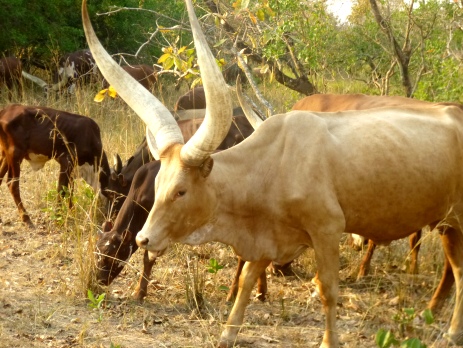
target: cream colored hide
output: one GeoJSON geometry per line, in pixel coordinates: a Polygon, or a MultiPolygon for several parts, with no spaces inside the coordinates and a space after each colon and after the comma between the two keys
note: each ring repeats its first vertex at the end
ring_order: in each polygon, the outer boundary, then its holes
{"type": "Polygon", "coordinates": [[[83,21],[88,44],[103,75],[130,107],[134,109],[153,134],[159,150],[162,164],[155,183],[156,201],[143,228],[137,235],[137,244],[159,256],[174,242],[197,244],[216,241],[231,245],[238,255],[247,261],[242,273],[238,295],[218,345],[224,347],[233,346],[243,321],[244,311],[257,278],[271,261],[284,264],[299,256],[306,247],[313,247],[317,264],[320,294],[326,316],[324,337],[320,347],[338,347],[336,320],[336,305],[338,297],[339,242],[343,232],[365,231],[364,237],[382,243],[402,238],[424,226],[443,219],[450,226],[442,237],[446,256],[452,265],[457,287],[456,305],[448,333],[449,339],[463,343],[463,312],[461,286],[463,263],[463,236],[458,222],[463,216],[463,124],[459,109],[451,107],[413,108],[389,108],[329,114],[297,111],[275,116],[264,122],[251,136],[235,147],[215,154],[212,149],[220,144],[231,122],[231,100],[221,74],[202,34],[190,0],[186,1],[206,94],[206,120],[193,138],[183,145],[173,117],[152,94],[146,94],[122,72],[100,44],[91,26],[83,0],[83,21]]]}
{"type": "MultiPolygon", "coordinates": [[[[361,94],[315,94],[303,98],[294,104],[291,110],[299,110],[323,112],[334,112],[352,110],[365,110],[380,107],[393,107],[410,106],[427,107],[439,104],[398,96],[376,96],[361,94]]],[[[351,234],[353,247],[362,248],[365,242],[365,237],[355,234],[351,234]]],[[[443,103],[443,105],[451,105],[454,103],[443,103]]],[[[359,276],[359,278],[362,272],[363,262],[359,276]]],[[[370,261],[368,258],[368,266],[370,261]]]]}

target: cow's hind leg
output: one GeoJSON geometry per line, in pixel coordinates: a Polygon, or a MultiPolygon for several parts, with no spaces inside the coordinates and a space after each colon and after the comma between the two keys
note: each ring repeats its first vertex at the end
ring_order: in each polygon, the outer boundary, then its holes
{"type": "Polygon", "coordinates": [[[448,331],[447,338],[453,343],[459,345],[463,345],[463,300],[462,287],[463,265],[463,234],[461,230],[449,227],[440,235],[443,245],[446,257],[450,264],[452,269],[456,287],[456,293],[455,306],[449,330],[448,331]]]}
{"type": "Polygon", "coordinates": [[[252,289],[258,278],[266,269],[270,262],[267,259],[255,262],[246,262],[243,268],[239,281],[239,288],[236,300],[231,311],[228,321],[227,321],[225,330],[222,332],[219,344],[219,347],[224,348],[233,346],[233,344],[239,331],[240,327],[243,322],[245,309],[249,299],[252,289]]]}
{"type": "Polygon", "coordinates": [[[411,252],[411,258],[408,271],[411,274],[418,274],[418,255],[421,244],[420,240],[422,235],[422,230],[420,230],[410,235],[409,239],[409,243],[411,252]]]}
{"type": "Polygon", "coordinates": [[[357,276],[357,280],[361,279],[362,278],[369,273],[371,262],[372,257],[375,249],[376,249],[376,245],[372,240],[368,240],[368,246],[367,251],[361,263],[358,275],[357,276]]]}
{"type": "Polygon", "coordinates": [[[57,160],[60,165],[60,174],[59,174],[57,190],[59,199],[65,198],[67,192],[69,195],[69,208],[73,207],[72,206],[72,188],[73,184],[72,179],[72,172],[74,167],[72,162],[72,158],[68,156],[60,156],[57,160]]]}
{"type": "Polygon", "coordinates": [[[141,302],[143,301],[147,294],[147,289],[150,278],[151,273],[157,257],[152,256],[154,255],[145,249],[143,261],[143,272],[140,277],[139,282],[133,294],[134,298],[141,302]]]}
{"type": "Polygon", "coordinates": [[[448,298],[450,291],[455,281],[452,269],[450,262],[446,256],[445,258],[445,262],[443,271],[441,279],[439,284],[429,304],[428,303],[428,308],[435,312],[440,310],[446,298],[448,298]]]}
{"type": "MultiPolygon", "coordinates": [[[[233,302],[237,296],[239,285],[239,280],[245,261],[238,257],[238,263],[234,278],[226,299],[227,302],[233,302]]],[[[265,301],[266,296],[267,292],[267,288],[266,271],[264,270],[259,277],[257,281],[257,298],[261,301],[265,301]]]]}

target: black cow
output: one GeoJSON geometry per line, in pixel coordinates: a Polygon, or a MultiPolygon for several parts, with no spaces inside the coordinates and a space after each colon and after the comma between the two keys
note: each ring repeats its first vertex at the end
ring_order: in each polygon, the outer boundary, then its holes
{"type": "Polygon", "coordinates": [[[0,90],[4,84],[8,90],[8,97],[10,101],[13,96],[13,92],[16,87],[19,94],[21,94],[22,88],[21,78],[22,70],[22,64],[20,60],[14,57],[5,57],[0,59],[0,90]]]}
{"type": "Polygon", "coordinates": [[[90,50],[85,49],[63,55],[59,60],[57,68],[53,74],[53,85],[45,87],[46,92],[53,91],[57,92],[67,88],[69,93],[74,93],[77,83],[84,82],[88,82],[100,75],[99,74],[97,66],[90,50]]]}
{"type": "Polygon", "coordinates": [[[88,169],[90,165],[94,175],[84,179],[95,188],[99,184],[104,194],[108,183],[110,170],[106,155],[103,150],[99,127],[95,121],[88,117],[59,110],[43,107],[25,106],[17,104],[12,104],[0,111],[0,147],[1,151],[0,164],[0,185],[4,176],[8,173],[7,184],[19,211],[22,221],[32,226],[31,220],[25,209],[20,196],[19,182],[20,174],[20,165],[24,159],[28,161],[34,170],[40,170],[48,160],[55,159],[60,165],[60,172],[58,182],[58,192],[62,193],[65,187],[72,189],[72,176],[75,166],[82,166],[82,174],[89,174],[88,169]],[[97,178],[99,182],[91,182],[93,178],[97,178]]]}

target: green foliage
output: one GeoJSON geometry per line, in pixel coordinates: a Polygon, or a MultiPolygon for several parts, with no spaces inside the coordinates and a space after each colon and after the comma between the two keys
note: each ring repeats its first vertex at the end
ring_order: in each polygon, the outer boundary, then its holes
{"type": "Polygon", "coordinates": [[[209,265],[208,272],[210,273],[217,274],[217,273],[221,268],[222,270],[224,266],[220,265],[216,259],[212,258],[209,261],[209,265]]]}
{"type": "Polygon", "coordinates": [[[103,317],[103,313],[102,306],[104,303],[105,298],[106,294],[104,293],[101,294],[95,297],[95,295],[92,290],[88,289],[87,292],[87,297],[89,301],[88,306],[93,309],[98,311],[99,315],[98,317],[98,321],[101,322],[103,317]]]}
{"type": "Polygon", "coordinates": [[[87,293],[87,297],[89,301],[88,306],[93,309],[100,309],[102,305],[106,295],[107,294],[103,293],[95,297],[92,290],[88,289],[87,293]]]}
{"type": "MultiPolygon", "coordinates": [[[[399,340],[394,334],[392,330],[381,329],[377,331],[375,341],[378,347],[383,348],[388,348],[392,346],[397,346],[403,348],[424,348],[428,347],[417,338],[405,338],[407,332],[415,332],[417,328],[413,327],[414,320],[417,316],[413,308],[404,308],[401,313],[397,313],[393,318],[397,325],[398,323],[400,336],[404,338],[403,340],[399,340]]],[[[431,310],[427,309],[422,313],[422,317],[424,320],[426,325],[430,325],[435,322],[431,310]]]]}

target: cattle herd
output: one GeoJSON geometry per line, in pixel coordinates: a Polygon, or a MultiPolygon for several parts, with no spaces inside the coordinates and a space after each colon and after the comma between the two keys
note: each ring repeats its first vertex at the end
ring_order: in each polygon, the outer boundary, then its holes
{"type": "Polygon", "coordinates": [[[421,229],[427,226],[439,231],[445,255],[442,278],[428,306],[438,310],[448,297],[454,283],[456,288],[455,306],[446,338],[452,343],[463,344],[463,236],[460,222],[463,217],[463,106],[455,103],[432,103],[401,97],[319,94],[303,98],[288,112],[263,121],[244,100],[238,79],[236,93],[241,106],[233,109],[229,90],[200,29],[191,0],[186,2],[204,84],[179,98],[172,113],[151,93],[157,83],[156,68],[146,65],[120,67],[104,49],[94,32],[83,0],[82,17],[89,49],[66,55],[60,60],[51,84],[22,71],[21,60],[11,57],[0,59],[0,85],[7,87],[9,100],[24,77],[38,83],[47,93],[65,90],[72,92],[78,83],[102,73],[105,86],[111,85],[147,126],[147,136],[124,165],[119,156],[115,168],[110,168],[102,143],[99,125],[88,117],[46,107],[11,104],[0,111],[0,185],[4,176],[23,223],[34,226],[20,197],[20,165],[24,159],[37,171],[51,158],[59,163],[58,193],[72,192],[72,180],[79,174],[108,200],[108,220],[104,222],[96,244],[97,278],[102,285],[109,285],[119,275],[127,261],[139,247],[144,249],[143,268],[134,297],[141,301],[147,296],[150,275],[155,262],[175,242],[195,245],[215,241],[232,246],[238,257],[238,267],[227,298],[234,305],[219,341],[219,347],[231,347],[236,339],[253,286],[257,281],[259,298],[264,301],[267,290],[265,270],[271,264],[278,273],[290,272],[292,262],[309,246],[314,249],[318,272],[315,278],[325,314],[325,331],[320,347],[337,347],[336,306],[338,299],[339,243],[343,233],[349,233],[351,239],[361,244],[368,241],[368,250],[360,267],[359,278],[367,274],[375,246],[410,236],[411,256],[410,273],[417,273],[421,229]]]}

